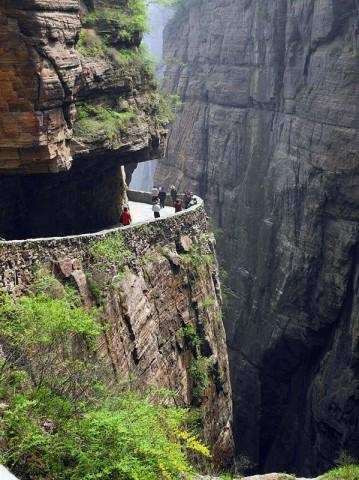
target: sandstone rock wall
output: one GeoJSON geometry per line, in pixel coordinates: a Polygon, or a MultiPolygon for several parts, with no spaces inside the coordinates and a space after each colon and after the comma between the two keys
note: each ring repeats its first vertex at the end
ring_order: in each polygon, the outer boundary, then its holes
{"type": "Polygon", "coordinates": [[[29,294],[39,269],[52,273],[64,285],[71,285],[77,289],[86,308],[99,307],[104,331],[98,353],[99,359],[107,365],[113,376],[101,380],[111,383],[115,381],[142,392],[152,386],[171,390],[175,404],[199,407],[202,413],[205,439],[213,448],[214,463],[228,467],[232,460],[233,449],[231,423],[232,419],[231,394],[225,336],[221,315],[221,297],[213,241],[208,233],[206,216],[202,205],[195,209],[166,219],[139,226],[90,235],[53,239],[0,243],[0,287],[14,296],[29,294]],[[200,391],[195,377],[191,376],[191,366],[199,354],[208,368],[208,380],[200,391]],[[99,258],[94,255],[94,245],[111,240],[105,249],[116,258],[123,252],[124,262],[109,261],[104,252],[99,258]]]}
{"type": "Polygon", "coordinates": [[[310,474],[326,470],[343,451],[359,457],[358,406],[358,309],[359,175],[358,18],[358,2],[350,0],[212,0],[206,1],[187,1],[166,29],[165,50],[168,63],[164,87],[183,98],[183,107],[170,133],[168,153],[157,171],[157,183],[170,185],[176,180],[180,189],[191,188],[205,198],[208,209],[223,234],[218,246],[224,267],[228,271],[229,301],[225,320],[230,351],[237,451],[249,459],[256,471],[287,471],[310,474]]]}
{"type": "Polygon", "coordinates": [[[138,163],[162,155],[167,131],[156,119],[156,87],[150,68],[146,69],[139,53],[142,32],[135,30],[125,43],[117,38],[118,24],[108,21],[104,32],[96,32],[96,28],[84,28],[89,14],[97,15],[108,8],[113,8],[114,12],[128,15],[127,21],[132,21],[128,3],[119,1],[83,2],[79,0],[61,0],[57,2],[46,0],[0,0],[0,238],[16,239],[90,232],[117,224],[126,197],[123,165],[129,165],[128,172],[134,169],[138,163]],[[81,48],[82,35],[89,31],[97,43],[97,48],[81,48]],[[85,122],[79,130],[79,114],[84,104],[91,107],[85,122]],[[127,63],[116,60],[120,50],[136,60],[127,63]],[[132,120],[123,124],[117,119],[125,111],[132,120]],[[108,122],[102,117],[96,117],[97,110],[107,117],[108,122]]]}
{"type": "Polygon", "coordinates": [[[72,133],[72,125],[75,117],[74,102],[76,91],[76,82],[81,69],[80,60],[75,50],[75,44],[80,28],[79,5],[77,0],[60,0],[56,2],[49,0],[1,0],[0,5],[0,110],[0,173],[23,172],[29,173],[46,172],[55,172],[68,169],[71,165],[70,141],[72,133]]]}

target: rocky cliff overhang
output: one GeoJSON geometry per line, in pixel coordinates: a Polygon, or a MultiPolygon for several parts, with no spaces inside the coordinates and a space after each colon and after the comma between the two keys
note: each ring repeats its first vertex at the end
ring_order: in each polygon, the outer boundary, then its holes
{"type": "MultiPolygon", "coordinates": [[[[85,18],[86,5],[78,0],[60,0],[56,2],[49,0],[1,0],[0,5],[0,112],[0,174],[33,174],[66,171],[72,166],[74,156],[81,160],[100,158],[116,159],[122,164],[147,160],[163,155],[166,130],[152,125],[151,117],[142,112],[145,95],[155,90],[152,79],[137,75],[136,79],[127,76],[110,57],[85,58],[76,48],[81,28],[81,19],[85,18]],[[112,142],[100,137],[90,139],[74,138],[73,128],[76,117],[75,101],[95,101],[101,103],[115,96],[136,105],[140,113],[138,122],[129,129],[120,141],[112,142]]],[[[116,5],[108,0],[89,7],[102,8],[116,5]]],[[[140,34],[134,34],[136,45],[142,40],[140,34]]]]}

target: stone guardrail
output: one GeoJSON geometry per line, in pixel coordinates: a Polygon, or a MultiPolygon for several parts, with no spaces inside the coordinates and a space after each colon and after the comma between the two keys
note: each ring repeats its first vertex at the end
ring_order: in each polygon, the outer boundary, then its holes
{"type": "MultiPolygon", "coordinates": [[[[18,240],[4,240],[0,241],[0,245],[26,245],[46,243],[60,243],[64,241],[69,241],[79,239],[81,239],[85,242],[97,237],[102,237],[108,234],[118,231],[124,231],[138,228],[144,225],[154,223],[163,223],[167,222],[174,217],[188,216],[195,211],[203,208],[203,200],[199,197],[196,196],[197,204],[189,208],[173,214],[167,217],[155,219],[155,218],[136,223],[128,226],[116,226],[98,231],[97,232],[59,237],[53,237],[33,238],[18,240]]],[[[131,190],[128,190],[128,200],[134,202],[152,204],[152,194],[148,192],[131,190]]],[[[172,202],[169,194],[164,205],[168,206],[172,206],[172,202]]]]}

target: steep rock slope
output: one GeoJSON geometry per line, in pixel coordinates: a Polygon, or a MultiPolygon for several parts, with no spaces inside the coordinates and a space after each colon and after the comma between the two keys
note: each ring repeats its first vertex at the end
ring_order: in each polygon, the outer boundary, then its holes
{"type": "Polygon", "coordinates": [[[329,467],[342,452],[359,457],[358,406],[358,332],[359,312],[358,293],[359,191],[358,120],[358,2],[351,0],[214,0],[206,1],[186,1],[166,29],[165,52],[168,62],[164,87],[183,98],[183,107],[170,133],[168,153],[157,170],[158,184],[177,183],[180,188],[190,188],[204,196],[211,215],[224,234],[218,248],[228,275],[230,299],[225,319],[230,352],[237,451],[249,459],[255,471],[293,471],[304,474],[318,473],[329,467]]]}
{"type": "MultiPolygon", "coordinates": [[[[69,290],[77,292],[75,296],[87,311],[95,309],[97,320],[102,326],[103,333],[96,347],[96,361],[100,374],[99,381],[105,385],[146,393],[151,387],[167,390],[170,402],[179,405],[198,408],[200,412],[201,433],[213,450],[213,461],[218,466],[230,466],[233,457],[231,389],[224,328],[221,317],[221,297],[212,236],[208,232],[206,215],[201,205],[196,210],[150,224],[123,230],[84,236],[32,241],[0,243],[0,288],[15,298],[41,293],[55,299],[63,298],[69,290]]],[[[24,354],[35,379],[40,379],[43,371],[41,351],[28,349],[24,354]]],[[[55,370],[60,377],[65,373],[69,352],[54,347],[51,353],[55,370]]],[[[70,359],[72,365],[88,353],[81,340],[71,348],[70,359]]],[[[11,351],[0,334],[0,356],[12,361],[11,351]]],[[[6,320],[0,314],[0,324],[6,320]]]]}

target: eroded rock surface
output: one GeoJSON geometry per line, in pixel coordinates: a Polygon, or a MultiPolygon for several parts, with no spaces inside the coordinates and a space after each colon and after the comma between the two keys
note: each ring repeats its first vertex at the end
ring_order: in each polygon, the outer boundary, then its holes
{"type": "Polygon", "coordinates": [[[77,0],[62,0],[55,2],[51,0],[1,0],[0,5],[0,41],[1,45],[0,62],[0,173],[24,172],[29,173],[66,171],[71,165],[72,159],[70,148],[73,122],[75,118],[74,100],[76,92],[76,82],[81,69],[80,60],[75,50],[75,45],[80,29],[79,5],[77,0]]]}
{"type": "MultiPolygon", "coordinates": [[[[74,287],[86,308],[99,307],[104,333],[98,348],[98,364],[104,373],[100,379],[106,384],[115,383],[139,391],[147,391],[151,386],[166,389],[170,392],[169,401],[179,405],[194,406],[202,412],[205,441],[213,447],[213,461],[218,466],[229,467],[233,460],[232,417],[231,393],[225,335],[221,314],[221,297],[213,241],[208,233],[206,216],[202,206],[196,210],[148,224],[108,234],[48,240],[0,244],[0,286],[14,297],[30,293],[38,274],[51,273],[58,281],[54,288],[52,283],[45,293],[59,299],[66,285],[74,287]],[[112,238],[111,243],[106,247],[115,258],[122,253],[124,257],[120,262],[109,260],[105,254],[98,257],[94,254],[94,245],[112,238]],[[177,246],[181,237],[191,239],[194,249],[182,254],[177,246]],[[202,367],[198,375],[193,373],[198,366],[202,367]]],[[[36,371],[36,358],[32,367],[36,371]]]]}
{"type": "Polygon", "coordinates": [[[254,471],[289,471],[307,475],[325,471],[343,451],[359,457],[358,404],[359,259],[358,54],[358,4],[350,0],[252,0],[211,0],[185,3],[166,29],[165,54],[168,60],[165,82],[166,89],[183,97],[183,107],[171,131],[167,158],[162,161],[157,174],[157,182],[169,186],[176,178],[180,189],[192,189],[205,198],[207,207],[224,234],[218,248],[229,275],[230,303],[226,318],[234,400],[234,418],[238,451],[250,460],[254,471]]]}
{"type": "Polygon", "coordinates": [[[120,13],[131,23],[134,13],[129,7],[130,3],[107,0],[99,2],[83,2],[79,0],[61,0],[57,2],[46,0],[0,0],[0,238],[13,239],[83,233],[117,225],[125,199],[125,164],[129,175],[139,162],[162,156],[167,131],[158,119],[159,97],[151,70],[139,48],[142,38],[142,31],[127,32],[126,39],[118,38],[119,25],[110,19],[104,24],[88,25],[88,17],[102,18],[100,13],[112,8],[113,17],[120,13]],[[87,44],[84,38],[97,42],[95,47],[87,44]],[[81,125],[81,114],[86,117],[81,125]]]}

